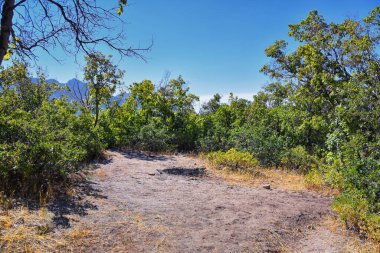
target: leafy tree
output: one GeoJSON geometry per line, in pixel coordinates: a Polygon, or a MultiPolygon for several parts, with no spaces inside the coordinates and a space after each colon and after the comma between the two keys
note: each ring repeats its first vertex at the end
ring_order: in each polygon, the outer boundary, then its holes
{"type": "Polygon", "coordinates": [[[313,11],[302,21],[289,27],[289,35],[300,45],[293,51],[287,51],[287,42],[283,40],[277,41],[265,50],[268,57],[272,58],[272,62],[263,67],[261,71],[275,80],[255,96],[251,104],[231,98],[229,104],[221,104],[218,95],[203,106],[198,121],[201,129],[200,148],[206,151],[226,150],[233,148],[253,154],[265,166],[283,166],[311,173],[307,178],[323,179],[325,183],[339,188],[344,192],[336,201],[334,207],[350,227],[354,226],[376,240],[380,240],[380,184],[379,180],[380,120],[380,88],[379,39],[380,8],[376,7],[364,20],[345,19],[342,23],[328,23],[317,11],[313,11]]]}
{"type": "MultiPolygon", "coordinates": [[[[198,98],[189,92],[189,88],[185,86],[185,82],[180,76],[179,78],[170,80],[163,86],[157,87],[149,80],[145,80],[139,83],[133,83],[129,88],[129,96],[125,103],[117,110],[112,128],[114,129],[118,145],[142,146],[138,143],[148,143],[153,140],[155,136],[160,136],[167,141],[166,148],[174,148],[182,150],[189,150],[194,149],[198,137],[198,133],[196,121],[196,115],[194,109],[193,104],[198,98]],[[148,136],[152,136],[152,140],[145,140],[148,136]],[[148,133],[142,133],[144,128],[148,133]],[[151,130],[156,127],[156,131],[151,130]]],[[[165,147],[160,144],[159,147],[165,147]]],[[[144,145],[145,148],[150,145],[144,145]]]]}
{"type": "Polygon", "coordinates": [[[93,105],[93,109],[95,114],[95,119],[94,126],[96,126],[99,120],[100,106],[107,103],[112,97],[115,92],[117,87],[121,85],[121,79],[124,75],[124,71],[120,70],[117,66],[111,63],[111,56],[106,56],[98,52],[92,53],[86,57],[87,64],[84,68],[84,79],[87,83],[89,89],[91,101],[93,105]]]}
{"type": "Polygon", "coordinates": [[[195,148],[195,144],[197,137],[197,130],[195,121],[194,102],[199,100],[199,98],[189,92],[189,88],[185,86],[187,84],[180,75],[177,79],[171,79],[168,83],[157,90],[158,98],[158,105],[160,113],[160,117],[162,117],[163,123],[167,126],[169,130],[176,137],[173,141],[173,145],[182,150],[190,150],[195,148]]]}
{"type": "Polygon", "coordinates": [[[230,93],[229,104],[220,104],[220,96],[217,94],[207,103],[202,108],[199,121],[201,131],[200,142],[201,149],[204,151],[228,150],[234,145],[231,136],[235,129],[243,125],[246,119],[246,112],[247,108],[250,104],[250,102],[244,99],[239,99],[230,93]]]}
{"type": "MultiPolygon", "coordinates": [[[[380,217],[378,217],[380,196],[379,177],[379,154],[380,116],[379,47],[380,33],[379,27],[380,7],[373,9],[368,17],[360,21],[347,19],[341,23],[327,23],[317,11],[310,12],[306,19],[295,25],[290,25],[289,35],[301,44],[294,52],[286,52],[286,41],[277,41],[266,50],[266,54],[273,59],[273,63],[263,67],[262,71],[280,82],[292,84],[293,90],[288,98],[289,104],[303,116],[295,127],[299,134],[298,145],[304,146],[309,153],[317,155],[325,163],[323,171],[326,177],[333,175],[343,178],[343,182],[340,186],[344,192],[343,197],[339,199],[339,205],[344,206],[349,206],[354,212],[348,212],[348,208],[337,208],[349,225],[355,226],[379,238],[380,217]]],[[[303,152],[298,152],[297,156],[303,152]]]]}
{"type": "Polygon", "coordinates": [[[206,103],[203,104],[200,111],[201,114],[214,113],[215,113],[217,109],[218,109],[221,104],[221,99],[222,97],[219,93],[215,94],[211,100],[206,103]]]}

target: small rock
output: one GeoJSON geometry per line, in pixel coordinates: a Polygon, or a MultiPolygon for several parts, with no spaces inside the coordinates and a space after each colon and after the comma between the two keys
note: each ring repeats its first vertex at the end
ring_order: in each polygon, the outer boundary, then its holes
{"type": "Polygon", "coordinates": [[[148,173],[148,175],[153,176],[157,175],[154,173],[148,173]]]}
{"type": "Polygon", "coordinates": [[[271,185],[270,184],[266,184],[262,186],[265,190],[266,189],[270,190],[271,189],[271,185]]]}
{"type": "Polygon", "coordinates": [[[16,220],[15,225],[20,225],[25,223],[23,222],[25,222],[23,218],[20,218],[16,220]]]}

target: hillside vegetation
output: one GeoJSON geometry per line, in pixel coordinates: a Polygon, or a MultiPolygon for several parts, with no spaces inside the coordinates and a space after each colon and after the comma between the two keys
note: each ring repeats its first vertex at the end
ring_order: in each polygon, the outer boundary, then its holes
{"type": "Polygon", "coordinates": [[[274,80],[250,100],[240,99],[231,94],[228,103],[221,103],[221,96],[217,94],[196,113],[193,105],[199,98],[190,93],[182,76],[157,86],[148,79],[128,86],[129,96],[121,106],[113,96],[120,86],[124,72],[111,62],[111,57],[98,53],[89,54],[84,72],[85,81],[88,85],[88,93],[76,100],[69,100],[65,97],[51,98],[51,94],[60,87],[52,83],[47,83],[43,73],[39,71],[37,82],[33,82],[27,64],[16,62],[0,71],[0,189],[6,197],[31,196],[40,196],[61,187],[70,173],[82,169],[86,163],[99,156],[104,149],[116,147],[131,148],[157,152],[166,151],[189,151],[211,153],[208,157],[217,166],[240,170],[264,167],[286,168],[305,174],[311,186],[336,188],[341,194],[335,198],[333,206],[347,226],[374,240],[380,241],[380,64],[379,59],[380,25],[380,8],[375,8],[365,20],[346,19],[341,23],[328,23],[321,15],[314,11],[298,24],[289,26],[289,34],[299,45],[294,51],[288,50],[286,41],[278,40],[264,51],[272,61],[261,70],[274,80]]]}

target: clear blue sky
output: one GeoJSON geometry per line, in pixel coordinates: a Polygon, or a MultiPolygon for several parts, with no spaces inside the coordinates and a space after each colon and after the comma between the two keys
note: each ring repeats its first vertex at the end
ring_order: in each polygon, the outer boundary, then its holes
{"type": "MultiPolygon", "coordinates": [[[[373,0],[288,0],[230,0],[129,0],[130,5],[122,16],[128,22],[127,29],[129,39],[125,45],[148,45],[153,37],[154,45],[151,51],[146,55],[149,61],[145,63],[137,59],[131,58],[119,63],[121,68],[126,70],[125,84],[146,79],[150,79],[157,82],[161,79],[165,71],[170,71],[173,78],[181,74],[189,84],[191,91],[204,99],[216,93],[227,94],[231,91],[243,97],[249,97],[270,81],[258,71],[269,59],[264,56],[264,49],[278,39],[288,40],[288,24],[294,24],[306,17],[309,11],[316,9],[329,21],[339,22],[348,17],[353,18],[363,18],[380,2],[373,0]]],[[[61,55],[64,60],[62,66],[47,56],[41,56],[39,64],[48,71],[49,77],[64,82],[74,77],[81,78],[81,67],[70,57],[61,55]]],[[[116,0],[108,1],[116,4],[116,0]]]]}

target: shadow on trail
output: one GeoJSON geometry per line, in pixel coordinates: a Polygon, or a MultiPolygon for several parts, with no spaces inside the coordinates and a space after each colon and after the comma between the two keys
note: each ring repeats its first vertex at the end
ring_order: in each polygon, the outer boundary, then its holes
{"type": "Polygon", "coordinates": [[[70,228],[70,220],[65,216],[71,215],[75,215],[84,216],[88,214],[88,210],[96,210],[99,208],[87,200],[83,200],[84,198],[89,196],[95,198],[100,198],[104,199],[108,197],[103,195],[102,195],[100,190],[95,187],[97,184],[86,179],[79,180],[73,184],[75,191],[74,197],[67,194],[59,194],[46,206],[48,210],[54,214],[53,222],[56,227],[65,228],[70,228]]]}
{"type": "Polygon", "coordinates": [[[164,161],[173,160],[173,158],[164,155],[154,154],[136,151],[119,151],[125,158],[132,159],[136,159],[146,161],[164,161]]]}
{"type": "Polygon", "coordinates": [[[102,194],[101,190],[97,189],[95,183],[82,176],[77,176],[76,178],[70,180],[68,190],[55,191],[53,199],[47,200],[46,204],[42,201],[34,197],[15,197],[10,209],[22,207],[25,207],[32,211],[38,210],[41,208],[45,208],[54,215],[52,219],[53,225],[57,228],[69,228],[71,227],[69,215],[73,215],[84,216],[88,214],[88,210],[97,210],[98,207],[85,198],[89,197],[99,199],[105,199],[108,197],[102,194]]]}
{"type": "Polygon", "coordinates": [[[169,168],[161,170],[158,171],[161,173],[162,173],[179,176],[198,177],[202,177],[207,176],[206,169],[204,168],[188,168],[172,167],[174,168],[169,168]]]}

